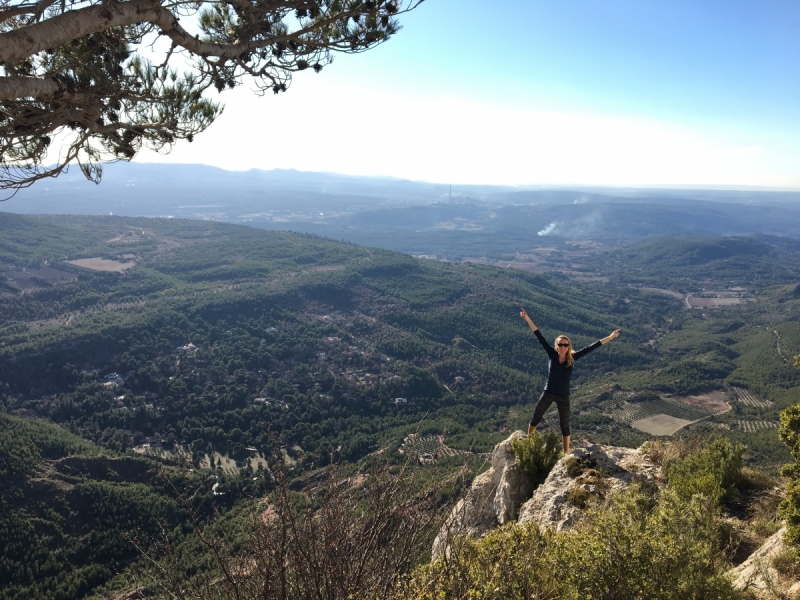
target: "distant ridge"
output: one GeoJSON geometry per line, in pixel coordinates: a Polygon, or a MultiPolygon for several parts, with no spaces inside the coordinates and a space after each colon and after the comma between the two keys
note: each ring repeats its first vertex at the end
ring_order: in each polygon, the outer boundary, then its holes
{"type": "Polygon", "coordinates": [[[387,176],[358,176],[287,169],[232,171],[204,164],[120,163],[105,165],[102,183],[96,185],[86,180],[78,168],[74,168],[59,177],[20,191],[13,199],[0,204],[2,210],[25,213],[58,213],[107,214],[117,208],[117,213],[132,216],[152,215],[152,208],[166,208],[174,200],[183,201],[197,195],[212,195],[220,200],[257,199],[268,208],[272,200],[300,193],[327,196],[346,196],[364,197],[372,206],[380,206],[382,200],[404,204],[428,204],[434,202],[480,202],[494,205],[537,204],[590,204],[614,202],[730,202],[740,204],[800,204],[800,192],[761,190],[725,190],[677,188],[609,188],[585,186],[509,186],[452,184],[452,198],[450,194],[451,184],[415,181],[387,176]],[[123,197],[146,207],[122,210],[123,197]],[[148,198],[143,198],[141,191],[147,189],[148,198]]]}
{"type": "Polygon", "coordinates": [[[88,182],[76,168],[59,178],[39,183],[0,205],[0,210],[25,214],[69,214],[177,218],[234,223],[260,228],[313,233],[329,238],[421,255],[458,260],[467,257],[497,259],[563,240],[591,240],[604,243],[629,244],[653,236],[681,234],[720,236],[759,234],[795,237],[800,229],[800,193],[789,192],[663,189],[558,188],[541,186],[536,189],[496,186],[460,186],[432,183],[384,177],[370,177],[300,171],[289,169],[233,171],[197,164],[115,163],[107,166],[100,186],[88,182]]]}

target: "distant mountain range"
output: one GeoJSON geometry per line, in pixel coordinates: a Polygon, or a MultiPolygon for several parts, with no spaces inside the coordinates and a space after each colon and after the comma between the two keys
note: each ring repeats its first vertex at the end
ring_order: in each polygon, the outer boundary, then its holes
{"type": "Polygon", "coordinates": [[[71,214],[169,217],[241,223],[260,228],[308,232],[355,243],[378,246],[410,253],[426,253],[451,258],[522,251],[561,240],[587,239],[624,244],[655,235],[674,234],[730,235],[761,234],[796,236],[800,228],[800,192],[753,190],[586,188],[569,189],[447,185],[379,177],[361,177],[287,170],[234,172],[203,165],[118,163],[107,166],[100,186],[87,181],[77,168],[54,180],[43,181],[0,205],[3,211],[34,214],[71,214]]]}

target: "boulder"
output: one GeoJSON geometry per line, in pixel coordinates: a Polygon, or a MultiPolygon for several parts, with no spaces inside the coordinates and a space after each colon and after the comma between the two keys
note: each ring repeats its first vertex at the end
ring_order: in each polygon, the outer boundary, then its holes
{"type": "Polygon", "coordinates": [[[660,468],[638,449],[590,444],[584,447],[576,448],[559,460],[543,484],[536,489],[530,499],[524,503],[519,512],[519,523],[535,523],[542,527],[549,527],[558,532],[569,528],[575,524],[583,513],[586,501],[593,497],[600,499],[625,488],[635,481],[650,481],[654,483],[660,480],[660,468]]]}

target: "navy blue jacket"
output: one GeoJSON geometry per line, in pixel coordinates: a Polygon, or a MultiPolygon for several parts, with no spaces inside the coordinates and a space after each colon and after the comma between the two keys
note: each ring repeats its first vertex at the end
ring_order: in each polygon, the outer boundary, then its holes
{"type": "MultiPolygon", "coordinates": [[[[538,329],[533,332],[549,356],[548,371],[548,380],[544,390],[558,396],[569,396],[570,382],[573,367],[567,365],[566,360],[563,364],[559,362],[559,356],[557,350],[550,345],[538,329]]],[[[574,358],[576,361],[595,349],[602,345],[600,341],[597,341],[592,344],[574,353],[574,358]]]]}

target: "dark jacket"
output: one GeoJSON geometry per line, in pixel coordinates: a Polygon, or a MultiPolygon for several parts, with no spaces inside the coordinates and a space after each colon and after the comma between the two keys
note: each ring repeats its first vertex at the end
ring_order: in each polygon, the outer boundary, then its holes
{"type": "MultiPolygon", "coordinates": [[[[544,389],[552,394],[559,396],[569,396],[570,382],[573,367],[561,362],[560,364],[558,352],[547,341],[538,329],[533,332],[549,356],[548,371],[548,380],[544,389]]],[[[602,345],[600,341],[597,341],[592,344],[574,353],[574,360],[578,360],[593,350],[602,345]]]]}

